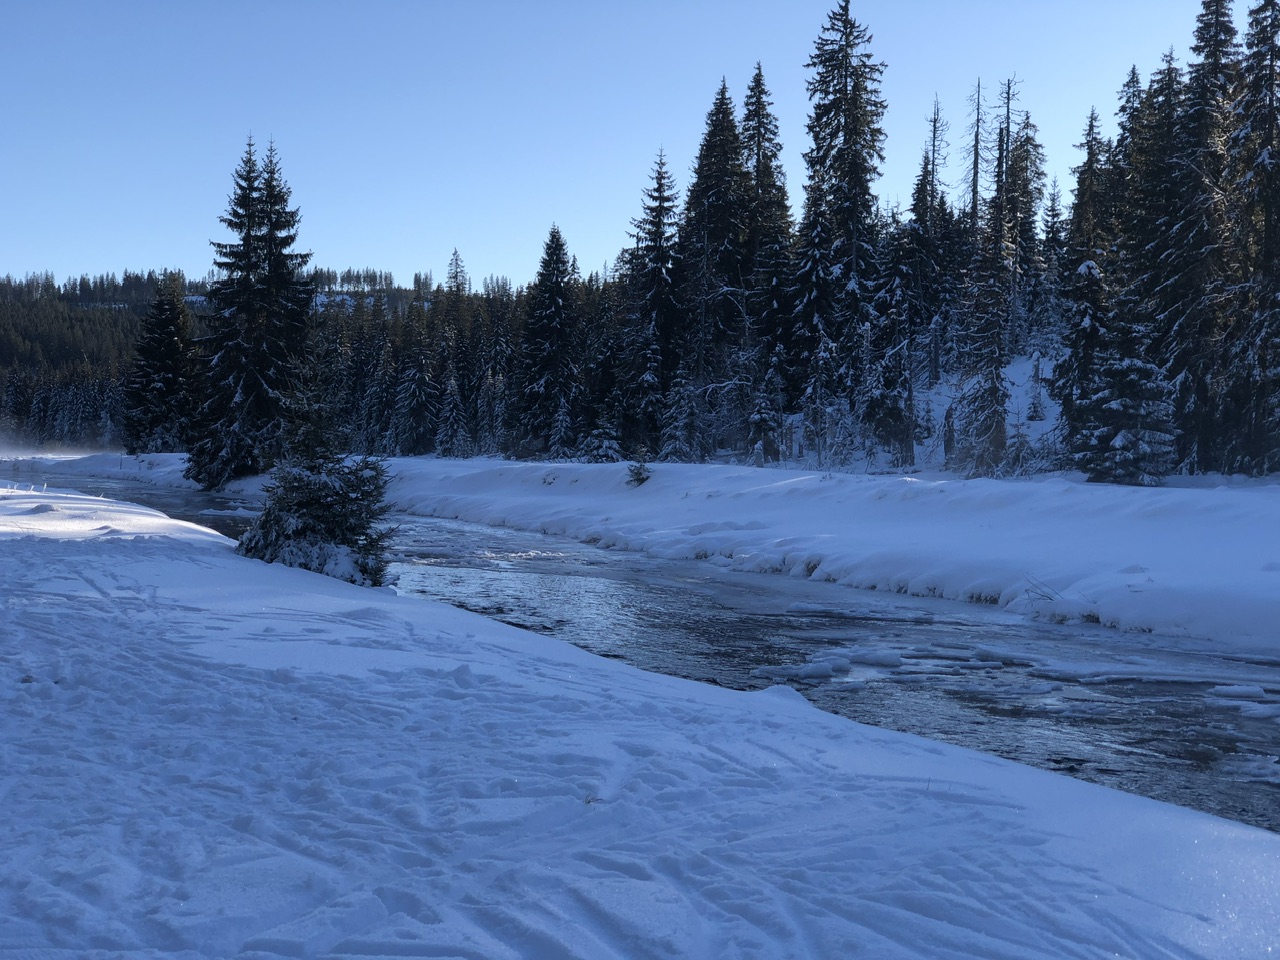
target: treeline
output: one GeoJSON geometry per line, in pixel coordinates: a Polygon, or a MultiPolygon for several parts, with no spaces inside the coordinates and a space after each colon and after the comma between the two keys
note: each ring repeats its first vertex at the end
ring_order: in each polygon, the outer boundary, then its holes
{"type": "MultiPolygon", "coordinates": [[[[1276,314],[1280,285],[1280,0],[1254,3],[1245,37],[1238,38],[1229,0],[1202,0],[1189,66],[1166,61],[1146,82],[1133,70],[1119,91],[1117,136],[1104,139],[1096,110],[1086,118],[1070,208],[1046,177],[1043,150],[1014,80],[973,92],[969,123],[956,147],[967,176],[959,191],[945,185],[952,135],[937,105],[928,120],[913,194],[907,209],[885,209],[873,192],[883,155],[881,74],[867,30],[841,1],[826,18],[808,63],[810,102],[804,193],[795,222],[780,161],[782,147],[763,71],[758,66],[738,107],[724,83],[713,98],[690,181],[682,195],[660,153],[632,224],[632,242],[608,271],[582,276],[559,229],[550,230],[537,276],[524,288],[498,277],[474,286],[456,252],[441,284],[421,273],[405,288],[377,269],[313,270],[294,260],[291,297],[310,304],[292,346],[258,351],[275,378],[266,395],[295,393],[302,381],[349,451],[370,454],[506,455],[535,457],[790,460],[827,468],[911,468],[927,457],[968,476],[996,476],[1075,466],[1094,479],[1151,485],[1172,472],[1273,472],[1280,456],[1280,377],[1276,314]]],[[[135,404],[120,362],[138,315],[123,294],[44,278],[9,281],[0,296],[51,312],[42,338],[15,326],[11,383],[41,364],[58,372],[75,367],[53,326],[99,310],[102,344],[84,369],[115,377],[123,408],[106,419],[122,425],[135,404]]],[[[208,446],[208,374],[237,266],[223,259],[202,290],[214,300],[170,301],[193,311],[190,382],[159,441],[121,427],[132,448],[208,446]]],[[[5,390],[8,428],[38,442],[49,429],[5,390]]],[[[258,422],[256,463],[271,462],[270,428],[258,422]]],[[[237,232],[243,220],[234,208],[222,222],[237,232]]],[[[270,401],[263,416],[282,416],[282,400],[270,401]]]]}

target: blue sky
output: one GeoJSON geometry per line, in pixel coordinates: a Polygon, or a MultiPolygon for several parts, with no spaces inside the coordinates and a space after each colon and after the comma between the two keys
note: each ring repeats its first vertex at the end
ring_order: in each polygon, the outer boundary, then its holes
{"type": "MultiPolygon", "coordinates": [[[[475,283],[491,273],[531,281],[550,225],[557,222],[584,271],[601,268],[625,246],[658,150],[663,148],[682,192],[722,76],[738,104],[759,60],[778,113],[793,203],[801,197],[807,108],[805,63],[833,0],[648,0],[644,3],[556,0],[225,2],[19,0],[6,6],[0,49],[4,142],[0,151],[0,275],[50,270],[58,277],[170,266],[201,276],[211,267],[210,239],[227,239],[219,223],[246,137],[275,141],[303,218],[299,243],[320,266],[388,269],[404,284],[422,270],[441,278],[456,247],[475,283]]],[[[1146,78],[1170,46],[1184,63],[1200,0],[854,0],[854,14],[873,34],[872,52],[885,63],[887,158],[878,192],[885,201],[908,200],[935,93],[950,124],[953,162],[964,161],[969,94],[979,76],[990,90],[1014,76],[1066,196],[1087,112],[1095,104],[1108,125],[1130,64],[1146,78]]]]}

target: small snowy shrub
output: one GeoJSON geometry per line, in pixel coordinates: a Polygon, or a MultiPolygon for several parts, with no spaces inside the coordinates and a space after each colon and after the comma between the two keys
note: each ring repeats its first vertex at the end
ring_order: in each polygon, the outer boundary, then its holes
{"type": "Polygon", "coordinates": [[[310,354],[295,392],[286,398],[282,433],[284,451],[265,489],[267,495],[263,510],[241,537],[236,550],[243,556],[302,568],[364,586],[382,586],[386,572],[386,547],[392,531],[382,524],[388,509],[384,499],[388,479],[383,461],[368,457],[350,458],[336,452],[340,438],[332,429],[335,413],[331,406],[319,399],[322,363],[315,354],[310,354]]]}
{"type": "Polygon", "coordinates": [[[338,457],[319,457],[309,461],[283,464],[273,472],[263,511],[241,537],[236,551],[244,556],[306,569],[365,586],[382,585],[387,563],[384,550],[391,531],[380,525],[387,509],[383,500],[387,479],[383,463],[366,457],[348,462],[338,457]]]}
{"type": "Polygon", "coordinates": [[[629,486],[638,487],[647,481],[651,476],[651,472],[649,466],[643,461],[637,461],[632,463],[628,467],[628,478],[627,483],[629,486]]]}

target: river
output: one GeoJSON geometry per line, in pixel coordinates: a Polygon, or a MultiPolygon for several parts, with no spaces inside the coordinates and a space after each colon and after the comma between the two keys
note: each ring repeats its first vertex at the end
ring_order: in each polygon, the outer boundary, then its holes
{"type": "MultiPolygon", "coordinates": [[[[777,575],[728,572],[706,563],[663,560],[534,533],[398,514],[390,572],[400,592],[439,600],[651,670],[742,690],[786,682],[824,709],[857,721],[956,744],[1280,832],[1280,661],[1222,656],[1211,649],[1088,625],[1035,624],[985,606],[886,595],[777,575]]],[[[141,503],[237,536],[254,505],[226,497],[132,483],[33,473],[24,466],[21,482],[38,482],[141,503]]]]}

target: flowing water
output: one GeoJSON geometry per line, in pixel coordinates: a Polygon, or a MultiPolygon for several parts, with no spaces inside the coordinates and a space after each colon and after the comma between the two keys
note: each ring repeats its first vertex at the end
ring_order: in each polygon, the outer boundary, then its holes
{"type": "MultiPolygon", "coordinates": [[[[398,515],[391,572],[401,593],[437,599],[648,669],[740,690],[787,682],[822,708],[858,721],[933,738],[1280,831],[1280,661],[1216,654],[1211,645],[1092,627],[1034,624],[987,607],[884,595],[790,577],[727,572],[707,563],[661,560],[521,531],[398,515]]],[[[254,506],[229,498],[118,481],[48,476],[37,481],[145,504],[237,536],[254,506]]]]}

